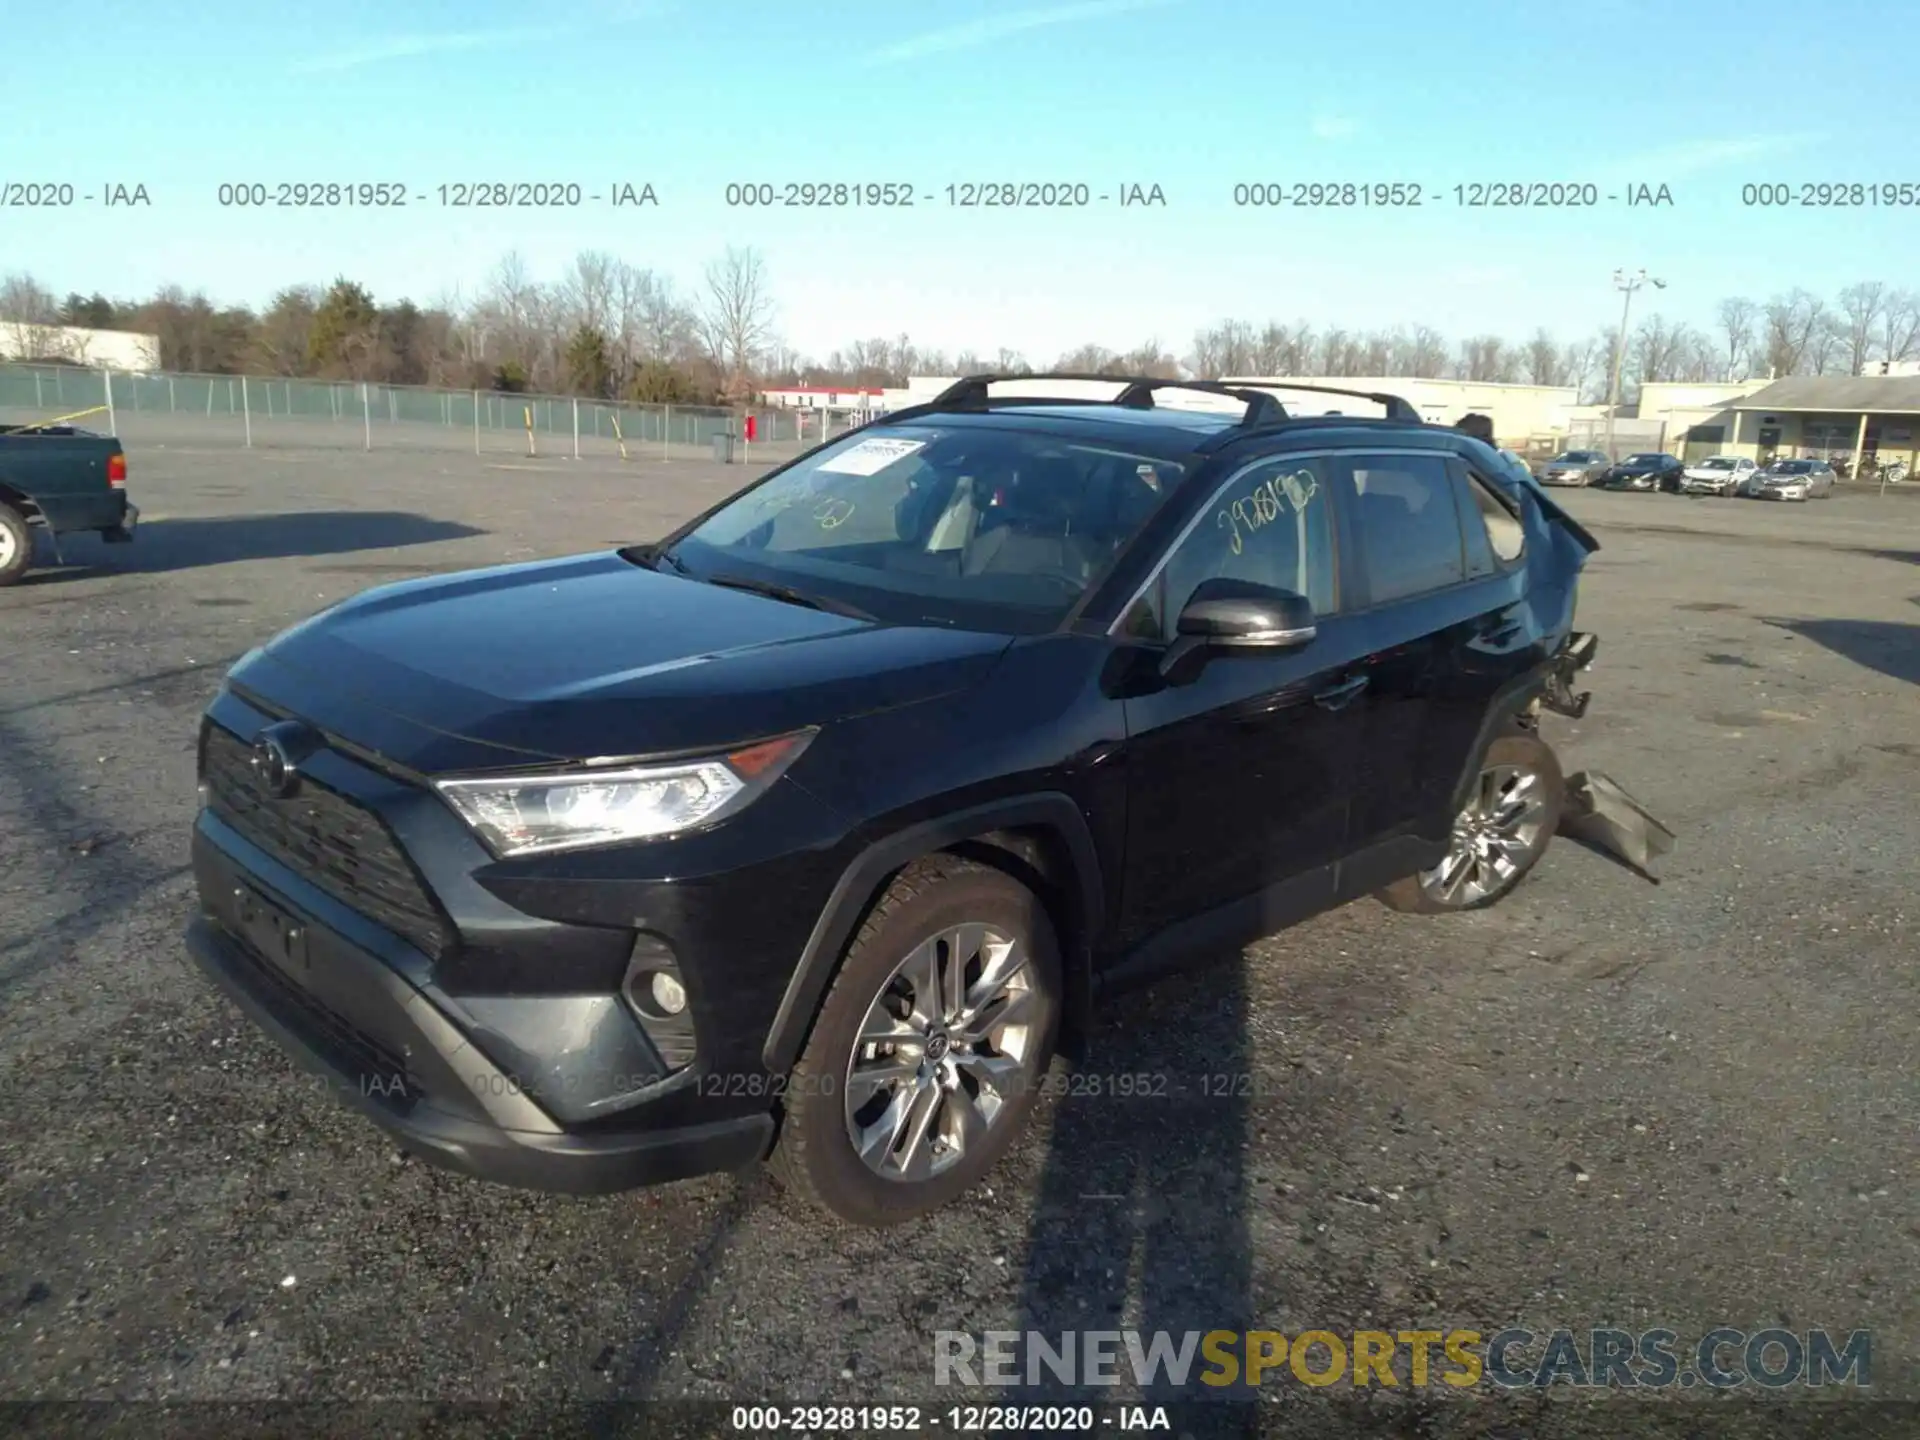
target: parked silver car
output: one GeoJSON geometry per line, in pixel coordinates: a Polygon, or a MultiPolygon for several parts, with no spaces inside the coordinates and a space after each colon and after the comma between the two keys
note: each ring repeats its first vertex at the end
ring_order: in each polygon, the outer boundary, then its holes
{"type": "Polygon", "coordinates": [[[1590,486],[1604,478],[1611,468],[1611,461],[1604,453],[1596,450],[1570,450],[1548,461],[1541,467],[1538,477],[1544,485],[1590,486]]]}
{"type": "Polygon", "coordinates": [[[1811,498],[1830,498],[1835,484],[1835,472],[1826,461],[1815,459],[1789,459],[1777,461],[1757,472],[1750,484],[1748,492],[1753,498],[1806,501],[1811,498]]]}
{"type": "Polygon", "coordinates": [[[1687,465],[1679,482],[1679,492],[1685,494],[1705,493],[1732,497],[1744,493],[1759,469],[1755,461],[1747,457],[1728,455],[1714,455],[1687,465]]]}

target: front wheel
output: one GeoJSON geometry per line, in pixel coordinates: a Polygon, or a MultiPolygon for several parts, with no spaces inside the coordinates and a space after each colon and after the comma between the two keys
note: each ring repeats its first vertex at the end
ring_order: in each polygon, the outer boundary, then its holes
{"type": "Polygon", "coordinates": [[[944,855],[917,862],[896,876],[849,948],[787,1087],[787,1110],[773,1163],[776,1175],[795,1191],[842,1219],[870,1227],[920,1218],[954,1200],[988,1174],[1020,1134],[1051,1062],[1061,1007],[1061,966],[1055,930],[1039,898],[1009,876],[979,863],[944,855]]]}
{"type": "Polygon", "coordinates": [[[8,505],[0,504],[0,588],[15,583],[26,574],[32,563],[33,547],[32,531],[24,516],[8,505]]]}
{"type": "Polygon", "coordinates": [[[1442,914],[1491,907],[1517,887],[1541,858],[1556,831],[1564,804],[1565,787],[1560,765],[1551,747],[1534,732],[1518,729],[1495,740],[1484,755],[1478,779],[1452,826],[1446,855],[1431,869],[1397,880],[1377,893],[1389,908],[1409,913],[1442,914]]]}

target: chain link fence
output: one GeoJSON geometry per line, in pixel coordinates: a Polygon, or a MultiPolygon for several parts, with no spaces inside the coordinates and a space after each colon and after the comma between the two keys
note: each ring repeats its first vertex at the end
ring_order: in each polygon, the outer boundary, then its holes
{"type": "Polygon", "coordinates": [[[25,424],[70,417],[77,426],[117,434],[124,442],[262,448],[380,448],[465,449],[481,455],[687,459],[715,458],[730,442],[734,459],[783,459],[859,423],[853,412],[622,403],[574,397],[276,377],[109,371],[72,366],[0,364],[0,423],[25,424]],[[754,421],[751,441],[745,433],[748,416],[754,421]]]}
{"type": "Polygon", "coordinates": [[[1615,416],[1609,444],[1609,422],[1605,419],[1578,419],[1571,421],[1563,446],[1563,450],[1594,450],[1606,453],[1611,461],[1617,462],[1629,455],[1648,453],[1668,453],[1668,427],[1664,421],[1615,416]]]}

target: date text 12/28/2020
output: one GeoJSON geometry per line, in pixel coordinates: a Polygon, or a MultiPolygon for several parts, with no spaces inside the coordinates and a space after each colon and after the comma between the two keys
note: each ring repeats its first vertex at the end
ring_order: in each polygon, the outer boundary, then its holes
{"type": "Polygon", "coordinates": [[[592,184],[564,180],[542,181],[483,180],[448,182],[422,188],[399,181],[300,181],[238,181],[219,184],[215,193],[216,204],[225,209],[250,210],[299,209],[394,209],[416,207],[452,209],[572,209],[594,205],[612,208],[656,208],[661,202],[654,184],[643,180],[615,180],[592,184]]]}
{"type": "Polygon", "coordinates": [[[1098,182],[1064,179],[1041,181],[967,181],[928,186],[909,181],[743,181],[726,184],[721,198],[732,209],[805,209],[809,208],[888,209],[939,208],[980,209],[1166,208],[1169,199],[1162,184],[1144,181],[1098,182]]]}

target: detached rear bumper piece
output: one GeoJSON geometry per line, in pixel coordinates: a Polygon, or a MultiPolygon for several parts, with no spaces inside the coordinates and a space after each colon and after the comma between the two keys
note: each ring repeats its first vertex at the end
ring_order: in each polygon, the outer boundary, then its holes
{"type": "Polygon", "coordinates": [[[1567,801],[1560,825],[1567,832],[1618,855],[1645,875],[1655,857],[1670,852],[1675,838],[1672,832],[1615,782],[1602,773],[1582,771],[1566,778],[1567,801]]]}

